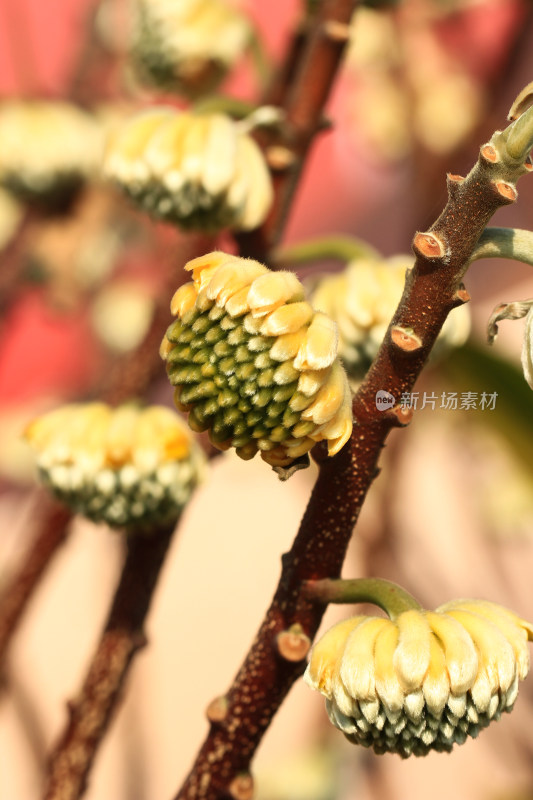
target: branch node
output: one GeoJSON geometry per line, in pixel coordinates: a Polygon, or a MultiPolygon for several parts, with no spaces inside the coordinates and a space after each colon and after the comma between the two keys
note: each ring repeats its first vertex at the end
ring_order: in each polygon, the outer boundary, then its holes
{"type": "Polygon", "coordinates": [[[235,777],[229,786],[229,793],[234,800],[252,800],[254,792],[254,788],[253,779],[251,775],[247,773],[241,773],[235,777]]]}
{"type": "Polygon", "coordinates": [[[518,194],[516,189],[514,185],[510,183],[503,181],[492,181],[492,184],[495,188],[497,192],[504,202],[504,204],[508,204],[516,202],[518,194]]]}
{"type": "Polygon", "coordinates": [[[411,328],[406,328],[399,326],[393,326],[391,330],[391,340],[399,349],[405,352],[413,352],[420,349],[422,346],[422,341],[414,332],[411,328]]]}
{"type": "Polygon", "coordinates": [[[447,176],[447,183],[448,193],[451,198],[455,198],[461,187],[464,182],[465,178],[462,176],[456,174],[448,173],[447,176]]]}
{"type": "Polygon", "coordinates": [[[417,232],[413,240],[413,248],[416,254],[428,259],[441,259],[445,257],[447,253],[446,247],[440,237],[432,232],[417,232]]]}
{"type": "Polygon", "coordinates": [[[212,723],[222,723],[228,714],[229,706],[227,696],[223,695],[215,698],[209,703],[205,711],[208,721],[212,723]]]}
{"type": "Polygon", "coordinates": [[[137,651],[142,649],[148,645],[148,639],[146,635],[143,631],[139,630],[139,631],[133,633],[131,637],[131,645],[133,650],[137,651]]]}
{"type": "Polygon", "coordinates": [[[276,644],[279,654],[286,660],[292,662],[297,662],[303,660],[306,656],[311,646],[311,640],[304,632],[300,624],[296,623],[289,628],[279,633],[276,638],[276,644]]]}
{"type": "Polygon", "coordinates": [[[495,164],[500,161],[500,157],[496,149],[489,143],[483,145],[480,149],[481,158],[485,162],[489,164],[495,164]]]}
{"type": "Polygon", "coordinates": [[[289,169],[293,166],[297,159],[296,155],[293,151],[286,147],[281,145],[273,145],[266,148],[265,153],[265,157],[268,164],[274,171],[284,171],[289,169]]]}
{"type": "Polygon", "coordinates": [[[398,405],[385,413],[385,415],[392,423],[396,427],[406,427],[412,420],[414,413],[413,407],[408,406],[398,405]]]}
{"type": "Polygon", "coordinates": [[[469,293],[462,283],[461,285],[455,293],[453,299],[453,307],[461,305],[470,301],[471,297],[469,293]]]}
{"type": "Polygon", "coordinates": [[[349,41],[350,37],[350,26],[336,20],[329,20],[324,23],[323,30],[325,36],[335,42],[341,43],[343,44],[349,41]]]}

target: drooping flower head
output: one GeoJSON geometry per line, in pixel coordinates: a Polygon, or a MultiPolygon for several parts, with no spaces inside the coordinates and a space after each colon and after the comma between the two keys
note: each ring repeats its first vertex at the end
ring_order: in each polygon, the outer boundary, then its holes
{"type": "MultiPolygon", "coordinates": [[[[369,256],[352,260],[341,273],[322,277],[316,284],[310,298],[315,308],[322,310],[336,321],[339,328],[339,354],[351,379],[361,381],[376,355],[402,294],[407,271],[412,266],[413,258],[408,255],[400,255],[385,259],[369,256]]],[[[453,310],[446,321],[437,342],[436,349],[443,349],[460,346],[467,338],[470,327],[470,315],[466,305],[453,310]]]]}
{"type": "Polygon", "coordinates": [[[383,617],[359,616],[340,622],[328,631],[314,647],[304,680],[326,697],[326,707],[330,720],[351,742],[372,748],[378,753],[393,752],[405,757],[412,755],[423,756],[432,750],[449,751],[469,737],[476,737],[481,729],[513,707],[518,691],[518,682],[527,675],[529,667],[528,639],[533,641],[533,626],[499,605],[481,600],[456,600],[439,607],[435,612],[413,609],[402,612],[392,620],[383,617]]]}
{"type": "Polygon", "coordinates": [[[168,329],[161,348],[178,407],[189,412],[188,422],[195,431],[208,430],[212,442],[221,449],[234,447],[241,458],[250,459],[259,451],[266,462],[274,466],[287,466],[310,450],[316,442],[326,439],[330,456],[336,454],[349,438],[352,430],[351,397],[344,371],[337,358],[337,332],[335,324],[325,315],[317,312],[304,299],[303,287],[295,275],[289,272],[272,272],[258,262],[215,252],[189,262],[186,267],[193,275],[193,281],[179,288],[172,300],[171,309],[177,319],[168,329]]]}
{"type": "Polygon", "coordinates": [[[132,404],[124,405],[114,409],[101,402],[63,406],[36,419],[27,429],[26,437],[37,453],[37,464],[41,480],[60,499],[75,511],[97,522],[103,521],[113,526],[141,529],[168,523],[177,518],[188,501],[202,474],[205,457],[185,424],[174,411],[162,406],[150,406],[142,409],[132,404]]]}
{"type": "Polygon", "coordinates": [[[247,18],[234,5],[223,0],[144,0],[136,0],[136,21],[132,47],[132,56],[142,76],[150,82],[160,86],[184,92],[193,96],[213,89],[242,54],[250,39],[251,27],[247,18]]]}
{"type": "Polygon", "coordinates": [[[11,100],[0,104],[0,183],[24,199],[48,201],[52,198],[65,196],[77,188],[84,179],[97,173],[103,149],[103,130],[99,122],[87,112],[70,104],[56,101],[33,101],[11,100]]]}
{"type": "Polygon", "coordinates": [[[157,217],[177,224],[184,229],[214,231],[227,227],[243,230],[256,228],[265,218],[272,202],[272,184],[266,163],[259,147],[240,125],[225,114],[181,112],[165,107],[153,107],[128,120],[110,141],[104,164],[104,174],[116,183],[145,210],[157,217]]]}

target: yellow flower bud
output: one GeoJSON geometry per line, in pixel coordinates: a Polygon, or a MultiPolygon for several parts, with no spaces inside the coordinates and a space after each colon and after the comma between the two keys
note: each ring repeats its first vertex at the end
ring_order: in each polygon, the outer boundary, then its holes
{"type": "Polygon", "coordinates": [[[213,89],[242,54],[250,39],[251,27],[247,18],[232,5],[221,0],[181,0],[177,3],[169,0],[137,0],[135,28],[132,45],[132,55],[142,77],[157,85],[182,91],[193,96],[213,89]]]}
{"type": "MultiPolygon", "coordinates": [[[[412,257],[405,255],[382,260],[367,257],[354,260],[339,274],[323,276],[316,284],[311,296],[311,301],[314,307],[323,311],[338,324],[339,331],[339,354],[350,378],[356,383],[362,380],[376,354],[401,297],[407,271],[412,264],[412,257]]],[[[470,316],[467,306],[462,306],[451,311],[443,327],[435,349],[440,351],[462,345],[468,336],[470,328],[470,316]]]]}
{"type": "Polygon", "coordinates": [[[255,228],[265,219],[272,201],[273,193],[270,175],[260,148],[240,125],[224,114],[196,114],[192,112],[180,112],[164,107],[155,107],[136,115],[125,123],[110,140],[104,164],[104,174],[116,183],[145,210],[157,217],[178,224],[184,229],[214,231],[227,227],[243,230],[255,228]]]}
{"type": "Polygon", "coordinates": [[[178,318],[168,329],[161,348],[178,407],[189,412],[189,424],[196,430],[208,430],[212,442],[222,450],[233,446],[242,458],[251,458],[259,451],[266,462],[274,466],[287,466],[310,450],[316,442],[326,439],[330,456],[336,454],[350,437],[352,428],[351,397],[345,373],[336,357],[337,345],[336,326],[324,315],[316,312],[303,299],[303,287],[294,274],[270,271],[258,262],[215,252],[189,262],[185,267],[193,274],[193,281],[179,288],[172,300],[171,308],[178,318]]]}
{"type": "Polygon", "coordinates": [[[425,755],[432,750],[449,752],[455,744],[463,743],[468,736],[476,737],[481,729],[513,707],[517,694],[519,680],[524,679],[529,669],[528,641],[533,640],[533,626],[505,608],[490,602],[477,600],[456,600],[442,606],[434,612],[411,609],[398,614],[393,620],[381,617],[358,616],[338,623],[325,634],[314,647],[304,678],[307,684],[324,695],[329,719],[351,742],[372,748],[378,753],[393,752],[405,757],[425,755]]]}
{"type": "Polygon", "coordinates": [[[162,406],[152,406],[142,409],[133,405],[124,405],[114,409],[101,402],[63,406],[36,419],[26,430],[26,437],[37,453],[37,465],[42,482],[61,500],[77,512],[96,522],[105,521],[111,526],[142,529],[172,522],[185,506],[202,475],[205,457],[183,422],[172,410],[162,406]]]}
{"type": "Polygon", "coordinates": [[[5,101],[0,107],[0,183],[24,199],[35,200],[46,200],[68,196],[85,178],[97,173],[103,149],[103,130],[101,125],[86,112],[72,105],[56,101],[13,101],[5,101]]]}

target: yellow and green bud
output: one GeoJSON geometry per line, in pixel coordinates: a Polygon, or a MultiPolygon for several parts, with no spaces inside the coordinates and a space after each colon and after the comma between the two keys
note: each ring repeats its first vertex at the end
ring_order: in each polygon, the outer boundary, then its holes
{"type": "Polygon", "coordinates": [[[324,635],[314,647],[304,678],[307,684],[325,695],[327,712],[331,721],[351,742],[372,748],[378,753],[397,753],[404,758],[412,755],[423,756],[432,751],[450,751],[455,744],[461,744],[513,707],[518,691],[518,682],[526,677],[529,669],[528,641],[533,640],[533,626],[505,608],[491,602],[476,600],[456,600],[441,606],[434,612],[418,609],[404,611],[391,619],[381,617],[359,616],[338,623],[324,635]]]}
{"type": "Polygon", "coordinates": [[[0,104],[0,183],[22,199],[33,201],[45,201],[70,195],[86,179],[97,174],[102,156],[104,134],[101,124],[88,113],[68,103],[56,101],[33,101],[11,100],[0,104]]]}
{"type": "Polygon", "coordinates": [[[193,274],[193,281],[180,287],[172,299],[171,311],[178,318],[168,329],[161,347],[170,381],[175,387],[175,400],[179,408],[189,412],[189,425],[196,431],[208,431],[212,443],[221,449],[235,448],[240,458],[249,459],[259,452],[265,461],[275,467],[287,466],[310,450],[315,443],[326,439],[330,456],[336,454],[348,440],[352,429],[351,394],[344,371],[337,357],[337,328],[326,315],[315,311],[304,299],[304,290],[296,276],[289,272],[271,272],[259,262],[215,252],[189,262],[185,267],[193,274]]]}
{"type": "Polygon", "coordinates": [[[214,232],[226,227],[244,230],[255,228],[265,219],[271,205],[273,194],[270,174],[260,148],[239,123],[222,113],[202,114],[180,112],[168,107],[153,107],[129,119],[111,139],[104,164],[104,174],[116,183],[142,208],[156,217],[177,224],[184,229],[214,232]]]}
{"type": "MultiPolygon", "coordinates": [[[[353,260],[338,274],[323,276],[315,285],[310,298],[314,307],[328,314],[337,323],[339,330],[339,354],[351,380],[358,382],[362,380],[377,353],[402,294],[407,273],[413,262],[412,256],[400,255],[385,259],[364,257],[353,260]]],[[[470,328],[470,315],[466,305],[453,310],[446,321],[436,344],[436,349],[441,351],[462,345],[468,336],[470,328]]]]}
{"type": "Polygon", "coordinates": [[[203,473],[205,456],[185,424],[174,411],[162,406],[150,406],[143,409],[132,404],[112,408],[102,402],[65,405],[36,419],[27,429],[26,437],[37,453],[37,465],[41,479],[51,492],[73,510],[96,522],[105,522],[112,526],[142,530],[170,523],[177,518],[191,496],[203,473]]]}
{"type": "Polygon", "coordinates": [[[132,46],[132,57],[142,77],[156,85],[179,91],[194,96],[213,89],[242,54],[251,38],[251,27],[247,18],[235,6],[220,0],[181,0],[177,3],[170,0],[136,0],[136,18],[132,46]]]}

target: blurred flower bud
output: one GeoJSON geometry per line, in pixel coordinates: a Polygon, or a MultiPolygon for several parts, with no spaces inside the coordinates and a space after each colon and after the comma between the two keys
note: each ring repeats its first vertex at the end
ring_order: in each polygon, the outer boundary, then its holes
{"type": "Polygon", "coordinates": [[[317,312],[304,300],[303,286],[291,272],[271,272],[258,262],[215,252],[189,262],[185,267],[193,273],[193,281],[179,288],[172,300],[171,309],[178,318],[169,328],[160,350],[171,382],[176,388],[175,397],[178,407],[189,412],[189,425],[196,431],[208,430],[211,441],[222,450],[234,446],[239,456],[247,460],[260,451],[263,459],[274,467],[287,466],[310,450],[316,442],[327,440],[329,455],[337,453],[348,440],[352,429],[351,397],[345,373],[337,358],[337,332],[335,324],[325,315],[317,312]]]}
{"type": "Polygon", "coordinates": [[[226,115],[177,112],[170,108],[156,107],[137,115],[128,121],[110,143],[103,171],[146,210],[159,218],[179,224],[182,228],[214,232],[226,227],[247,230],[259,226],[268,214],[273,195],[270,175],[261,150],[252,138],[239,125],[226,115]]]}
{"type": "Polygon", "coordinates": [[[19,202],[7,191],[0,189],[0,252],[7,246],[18,227],[23,215],[23,208],[19,202]]]}
{"type": "MultiPolygon", "coordinates": [[[[367,257],[351,261],[341,273],[324,276],[316,282],[310,298],[313,306],[327,314],[336,321],[339,329],[339,354],[350,378],[356,383],[362,380],[376,355],[402,294],[407,270],[411,267],[413,258],[407,254],[381,260],[367,257]]],[[[466,341],[470,328],[470,314],[467,306],[461,306],[450,313],[443,327],[434,350],[437,354],[462,344],[466,341]]]]}
{"type": "Polygon", "coordinates": [[[110,350],[121,354],[126,353],[139,346],[146,336],[153,318],[155,307],[155,302],[147,289],[140,284],[130,280],[121,279],[104,286],[95,298],[91,308],[91,322],[96,333],[110,350]]]}
{"type": "Polygon", "coordinates": [[[47,202],[60,201],[71,196],[84,180],[98,171],[103,145],[103,133],[101,125],[88,113],[70,104],[56,101],[21,101],[4,101],[0,106],[0,183],[25,200],[47,202]]]}
{"type": "Polygon", "coordinates": [[[351,742],[372,748],[378,753],[393,752],[405,757],[426,755],[430,750],[451,751],[454,744],[462,744],[469,736],[474,737],[493,720],[499,719],[502,712],[511,710],[517,696],[519,679],[524,679],[529,669],[528,639],[533,640],[533,627],[509,610],[490,602],[477,600],[457,600],[444,605],[434,612],[421,609],[404,611],[393,620],[380,617],[358,616],[339,623],[327,632],[314,648],[303,680],[326,697],[326,708],[331,721],[351,742]]]}
{"type": "Polygon", "coordinates": [[[77,512],[96,522],[104,521],[111,526],[142,529],[169,523],[176,519],[188,501],[202,474],[205,457],[184,423],[173,410],[160,406],[152,406],[142,409],[130,404],[113,409],[101,402],[63,406],[36,419],[26,430],[26,437],[37,453],[37,464],[42,481],[57,497],[77,512]]]}
{"type": "Polygon", "coordinates": [[[235,6],[223,0],[144,0],[137,0],[135,29],[133,34],[132,55],[142,77],[159,86],[177,90],[193,96],[212,90],[242,54],[250,40],[251,28],[249,21],[235,6]]]}

